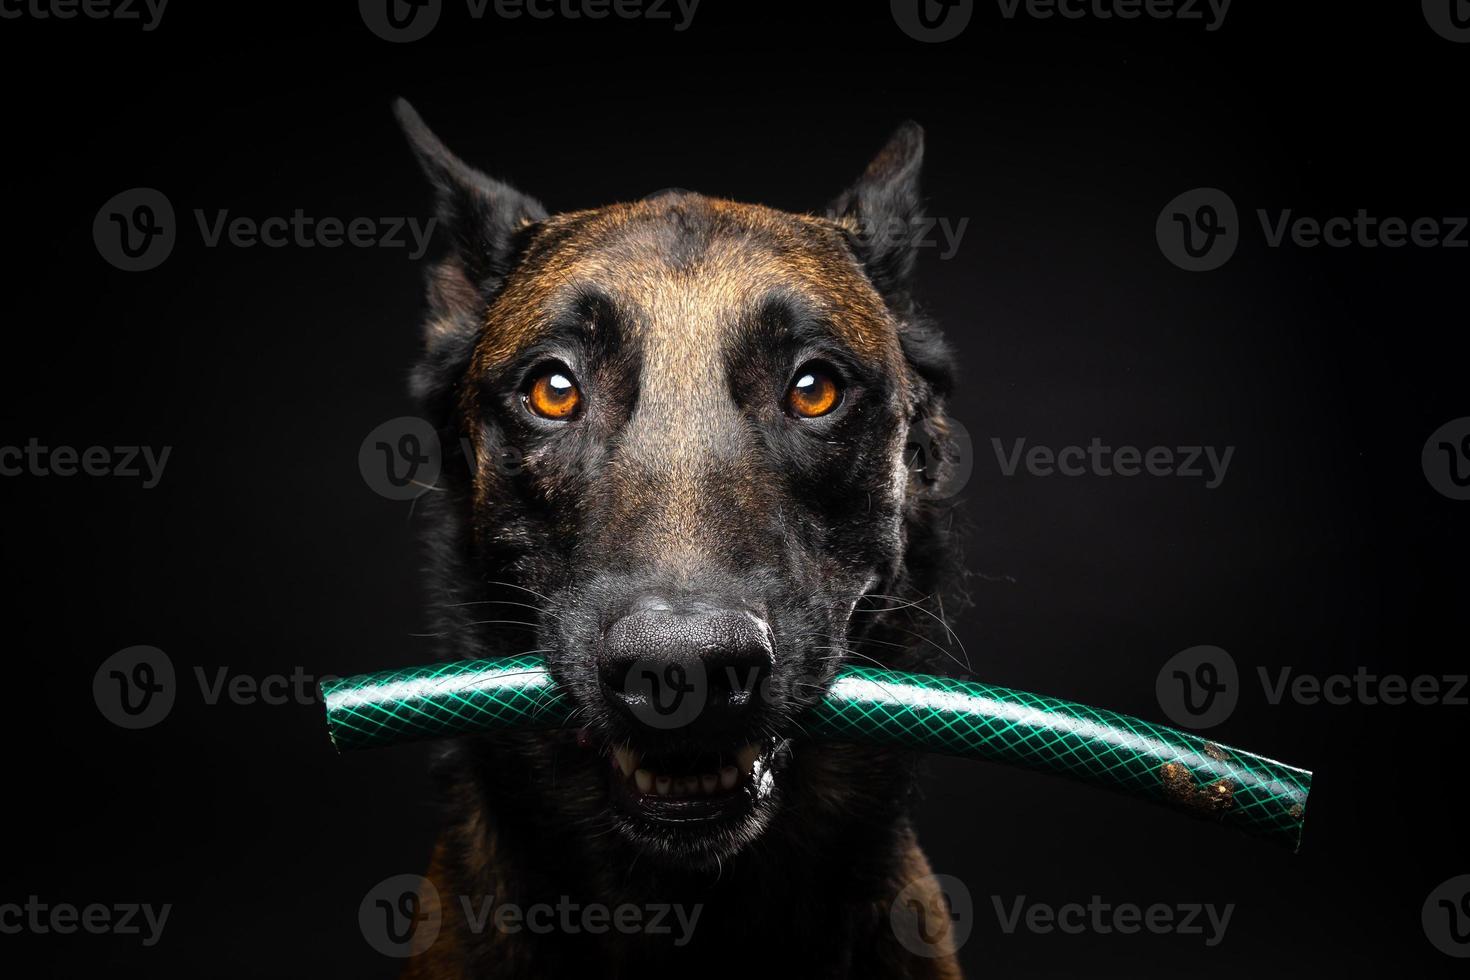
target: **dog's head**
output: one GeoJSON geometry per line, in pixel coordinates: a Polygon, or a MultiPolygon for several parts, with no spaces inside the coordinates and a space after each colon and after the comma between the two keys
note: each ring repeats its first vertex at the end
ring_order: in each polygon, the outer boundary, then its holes
{"type": "Polygon", "coordinates": [[[948,383],[948,354],[911,302],[922,134],[916,125],[903,126],[859,180],[823,216],[794,214],[672,190],[629,204],[550,216],[537,202],[461,163],[403,102],[398,114],[437,193],[439,219],[453,246],[431,275],[427,354],[415,373],[415,387],[451,447],[436,505],[446,561],[444,624],[457,656],[540,650],[577,711],[588,771],[556,774],[559,782],[586,778],[578,816],[603,818],[646,854],[697,864],[723,860],[762,833],[803,791],[790,760],[800,718],[859,642],[887,643],[882,660],[903,664],[905,642],[877,639],[878,613],[932,590],[932,520],[924,490],[943,461],[941,400],[948,383]]]}

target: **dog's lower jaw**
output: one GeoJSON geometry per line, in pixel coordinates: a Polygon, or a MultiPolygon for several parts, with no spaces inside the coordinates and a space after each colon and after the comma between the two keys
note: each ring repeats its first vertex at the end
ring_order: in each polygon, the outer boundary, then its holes
{"type": "MultiPolygon", "coordinates": [[[[583,827],[583,839],[568,840],[569,827],[554,828],[521,815],[496,813],[493,801],[462,784],[452,789],[453,820],[435,847],[423,912],[436,892],[441,926],[437,940],[409,961],[404,976],[416,980],[459,978],[655,977],[689,973],[707,977],[742,976],[767,968],[785,975],[834,978],[957,978],[961,975],[953,956],[919,957],[902,946],[890,923],[890,907],[901,891],[908,900],[934,883],[900,803],[909,777],[908,762],[852,749],[824,748],[835,764],[834,777],[865,768],[863,793],[841,800],[831,790],[801,799],[803,813],[784,808],[766,831],[714,870],[678,867],[630,853],[628,843],[583,827]],[[620,931],[609,926],[595,936],[584,930],[498,928],[493,915],[484,916],[487,899],[494,906],[568,905],[579,910],[601,905],[611,921],[620,906],[634,906],[645,923],[662,914],[661,930],[620,931]],[[588,860],[600,845],[606,847],[607,861],[588,860]]],[[[928,937],[942,950],[945,940],[928,937]]],[[[942,901],[935,892],[924,901],[942,901]]]]}
{"type": "Polygon", "coordinates": [[[637,852],[639,859],[664,867],[694,871],[722,872],[723,864],[762,837],[781,806],[781,783],[789,766],[789,740],[771,741],[762,744],[748,743],[723,755],[706,755],[708,774],[673,776],[643,768],[641,764],[657,765],[629,747],[619,747],[610,752],[609,779],[609,817],[615,833],[637,852]]]}

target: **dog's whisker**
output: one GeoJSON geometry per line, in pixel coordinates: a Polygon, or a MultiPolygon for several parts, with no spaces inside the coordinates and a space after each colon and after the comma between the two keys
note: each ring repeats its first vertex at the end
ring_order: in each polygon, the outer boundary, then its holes
{"type": "Polygon", "coordinates": [[[532,705],[537,709],[543,709],[560,702],[567,697],[567,692],[548,687],[536,695],[536,699],[532,705]]]}
{"type": "Polygon", "coordinates": [[[493,619],[476,621],[456,625],[449,629],[439,632],[417,633],[406,634],[413,638],[446,638],[452,635],[478,626],[491,625],[499,625],[518,626],[533,630],[540,630],[543,624],[539,624],[522,621],[493,619]]]}
{"type": "Polygon", "coordinates": [[[942,655],[957,666],[969,673],[973,672],[967,656],[963,661],[957,657],[949,650],[930,637],[921,633],[896,626],[891,627],[900,632],[911,636],[932,647],[942,655]]]}
{"type": "Polygon", "coordinates": [[[490,585],[511,588],[526,592],[549,603],[552,602],[551,598],[542,593],[519,584],[500,580],[487,580],[485,584],[490,585]]]}
{"type": "Polygon", "coordinates": [[[901,597],[875,593],[866,593],[857,600],[859,602],[865,599],[884,599],[892,601],[898,604],[883,607],[860,609],[854,609],[853,614],[861,613],[872,614],[895,611],[919,606],[931,597],[925,596],[912,600],[905,600],[901,597]]]}
{"type": "Polygon", "coordinates": [[[853,645],[874,644],[907,650],[911,648],[912,644],[887,641],[869,637],[857,638],[849,638],[823,633],[809,633],[805,634],[793,634],[797,636],[814,636],[827,639],[846,642],[853,645]]]}
{"type": "Polygon", "coordinates": [[[524,626],[532,628],[540,628],[543,624],[518,620],[490,619],[486,620],[473,621],[463,625],[467,626],[488,625],[513,625],[524,626]]]}
{"type": "Polygon", "coordinates": [[[559,622],[563,620],[561,616],[534,604],[518,602],[509,600],[485,599],[446,604],[443,608],[459,608],[487,604],[500,604],[514,606],[529,609],[559,622]]]}
{"type": "MultiPolygon", "coordinates": [[[[858,657],[871,663],[884,670],[892,670],[892,668],[873,657],[866,655],[854,650],[849,649],[845,652],[850,656],[858,657]]],[[[813,649],[840,649],[835,647],[816,647],[813,649]]]]}
{"type": "MultiPolygon", "coordinates": [[[[973,670],[970,659],[962,641],[943,617],[919,604],[929,598],[927,596],[917,602],[910,602],[908,606],[899,608],[913,608],[939,623],[945,631],[951,644],[958,646],[964,658],[964,665],[967,671],[973,670]]],[[[869,594],[874,597],[898,601],[904,601],[902,597],[877,594],[869,594]]]]}
{"type": "Polygon", "coordinates": [[[409,634],[416,636],[446,637],[452,634],[480,626],[493,625],[517,626],[533,630],[540,630],[543,624],[532,623],[524,621],[492,619],[469,622],[457,625],[446,632],[425,634],[409,634]]]}

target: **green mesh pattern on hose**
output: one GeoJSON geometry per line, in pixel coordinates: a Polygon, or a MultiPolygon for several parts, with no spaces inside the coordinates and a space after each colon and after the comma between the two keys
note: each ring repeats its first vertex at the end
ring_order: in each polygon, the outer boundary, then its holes
{"type": "MultiPolygon", "coordinates": [[[[949,678],[850,666],[840,671],[825,698],[812,709],[802,726],[812,735],[978,758],[1036,770],[1060,773],[1168,804],[1295,847],[1299,844],[1312,773],[1169,728],[1111,711],[1011,689],[949,678]]],[[[555,685],[539,655],[455,662],[374,673],[323,682],[322,689],[332,741],[340,751],[488,730],[554,728],[564,725],[573,707],[555,685]]]]}
{"type": "Polygon", "coordinates": [[[857,667],[842,670],[826,698],[813,708],[809,730],[824,737],[895,745],[925,751],[974,757],[1030,769],[1060,773],[1180,807],[1297,848],[1299,843],[1312,773],[1180,731],[1115,712],[1007,688],[947,678],[857,667]]]}
{"type": "Polygon", "coordinates": [[[325,681],[321,685],[331,737],[339,752],[468,732],[515,728],[528,729],[560,727],[571,710],[570,700],[556,689],[541,656],[529,655],[508,658],[452,662],[379,672],[325,681]]]}

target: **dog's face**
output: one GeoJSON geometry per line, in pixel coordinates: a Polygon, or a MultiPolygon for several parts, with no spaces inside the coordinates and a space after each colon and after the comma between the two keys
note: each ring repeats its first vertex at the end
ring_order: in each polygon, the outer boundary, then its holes
{"type": "Polygon", "coordinates": [[[405,109],[405,125],[441,196],[441,212],[460,247],[435,273],[429,359],[419,373],[420,389],[466,446],[466,485],[455,496],[475,570],[489,602],[535,609],[534,642],[576,708],[590,773],[585,803],[645,854],[696,865],[723,860],[757,837],[804,792],[789,761],[801,711],[819,696],[865,624],[855,614],[864,598],[890,595],[903,579],[917,490],[905,448],[911,428],[935,414],[935,378],[916,363],[917,324],[905,323],[903,298],[882,285],[911,260],[857,238],[863,196],[911,200],[917,131],[904,131],[832,218],[797,215],[672,191],[632,204],[549,217],[533,202],[463,166],[405,109]]]}

